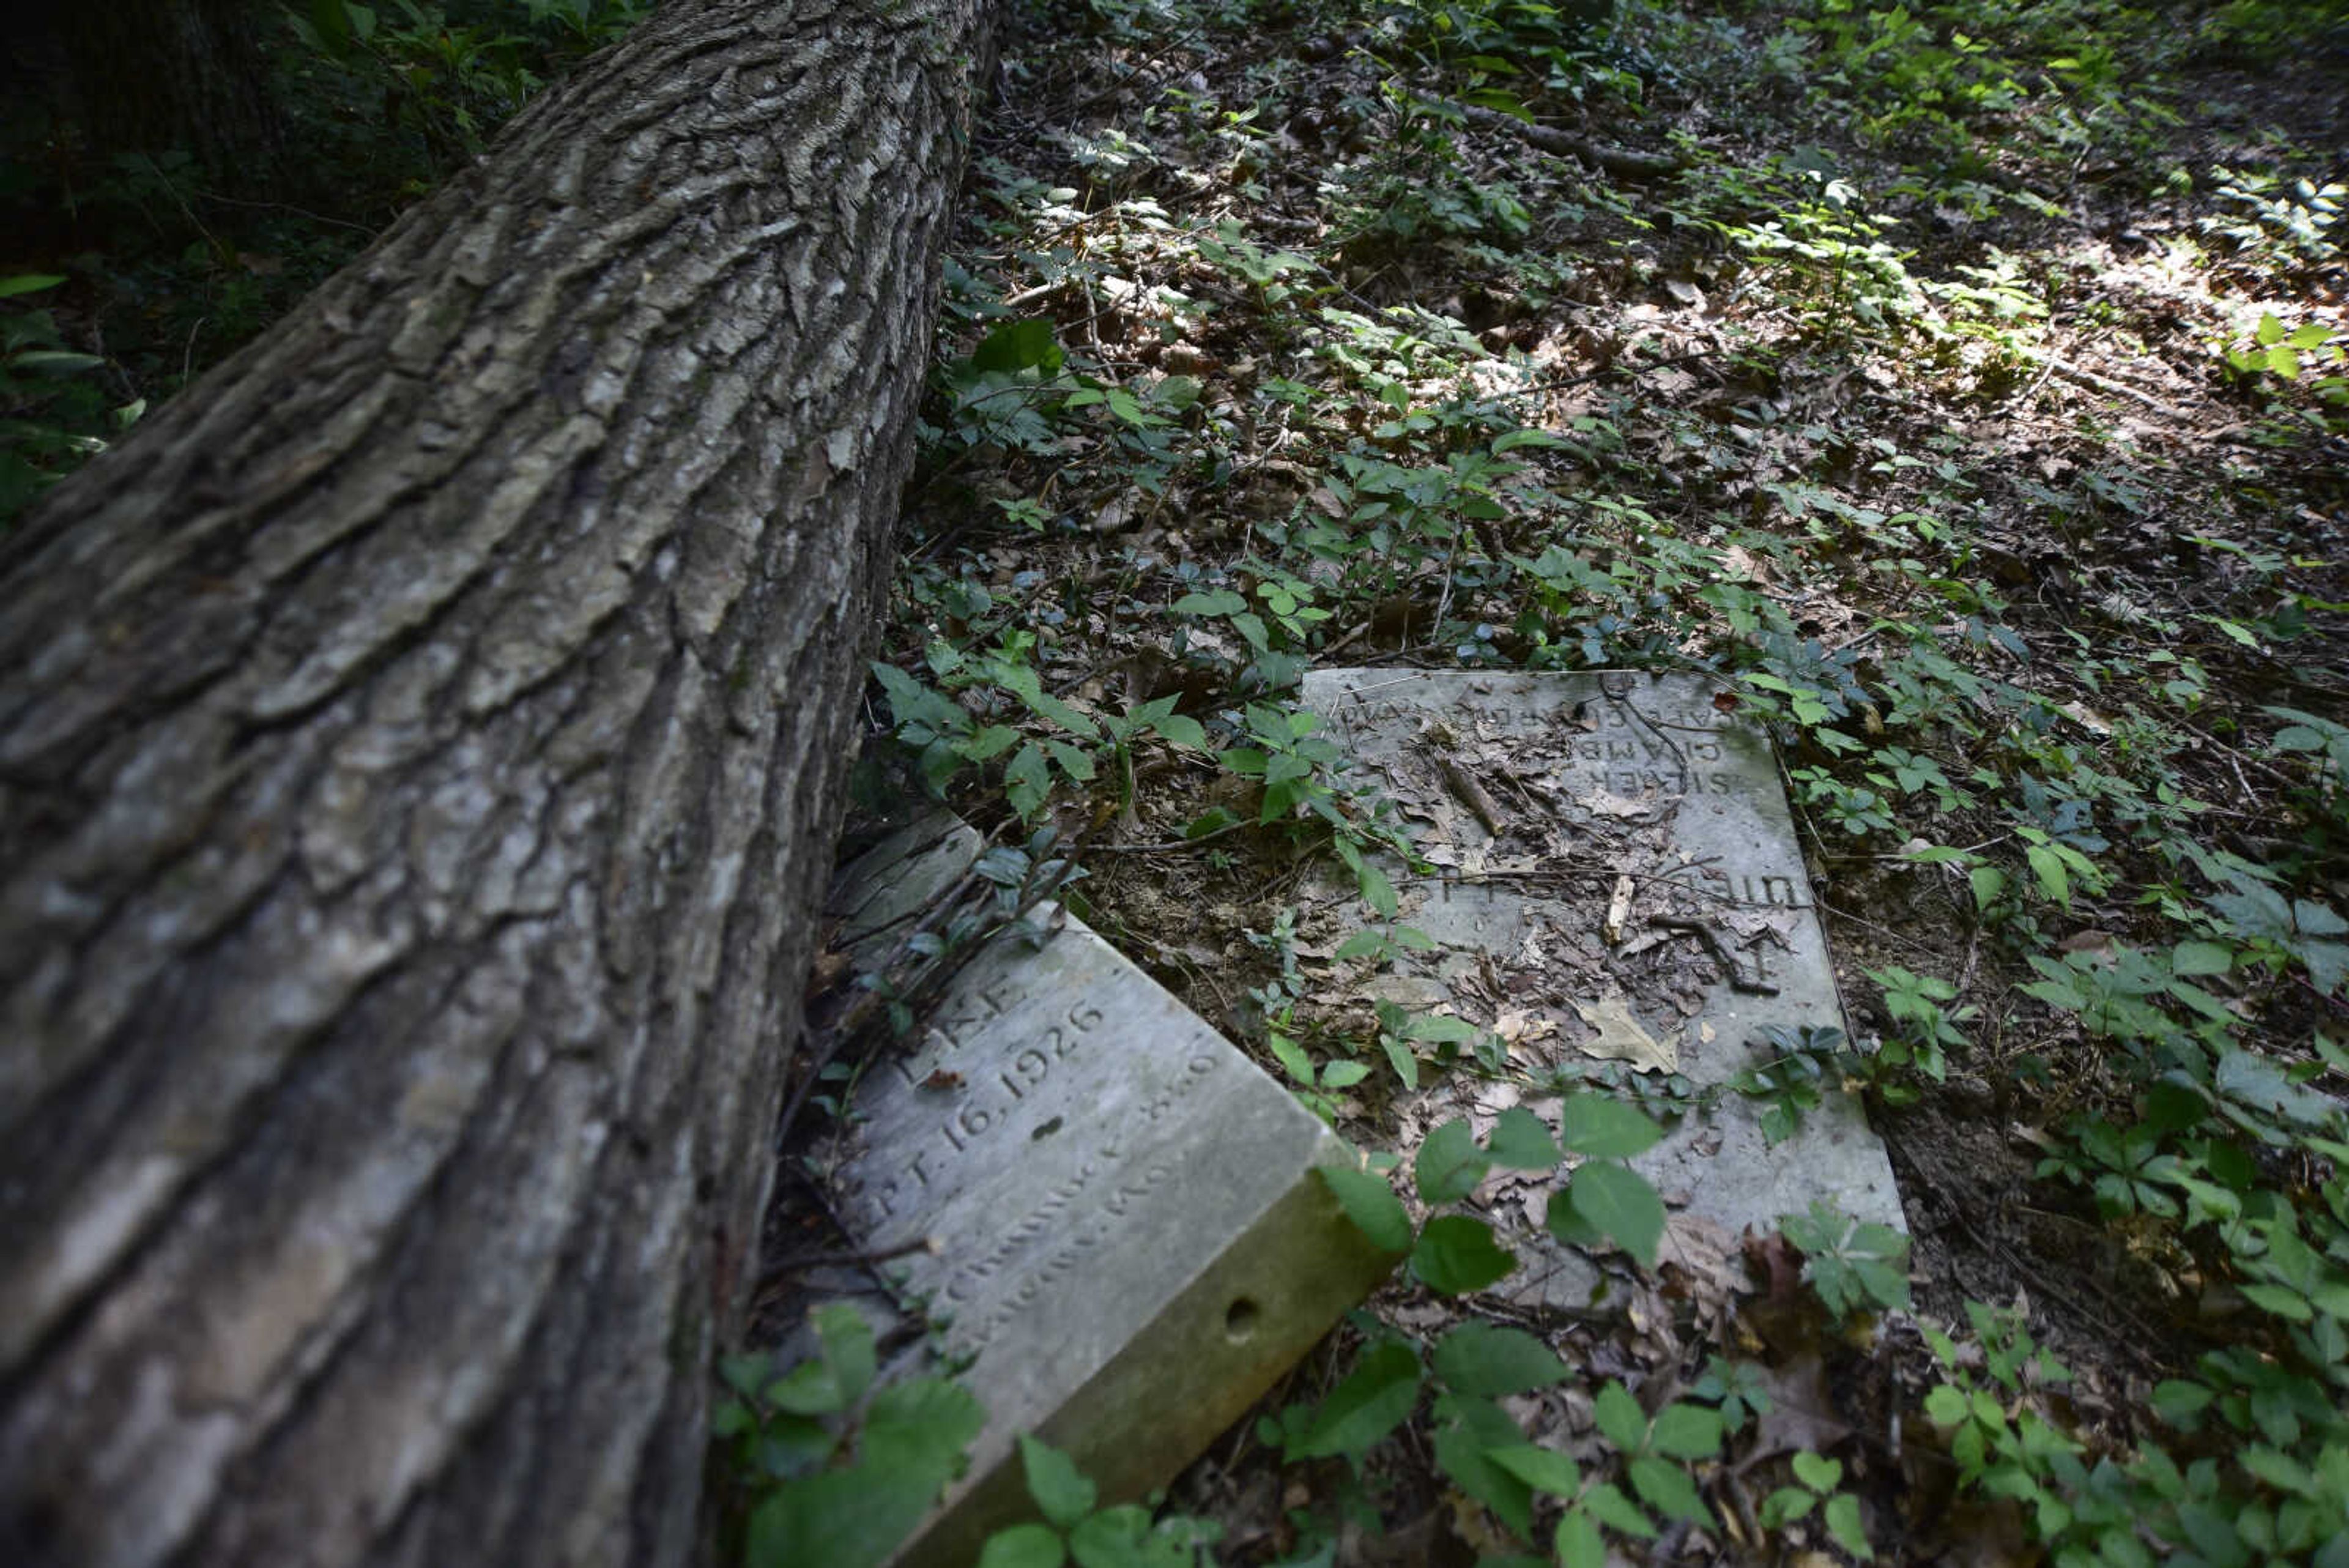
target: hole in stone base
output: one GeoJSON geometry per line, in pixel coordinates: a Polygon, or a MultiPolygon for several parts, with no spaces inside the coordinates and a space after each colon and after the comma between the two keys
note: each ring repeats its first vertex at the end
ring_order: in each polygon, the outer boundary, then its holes
{"type": "Polygon", "coordinates": [[[1226,1316],[1226,1337],[1234,1343],[1244,1343],[1253,1335],[1259,1314],[1259,1308],[1252,1299],[1242,1297],[1235,1300],[1227,1309],[1226,1316]]]}

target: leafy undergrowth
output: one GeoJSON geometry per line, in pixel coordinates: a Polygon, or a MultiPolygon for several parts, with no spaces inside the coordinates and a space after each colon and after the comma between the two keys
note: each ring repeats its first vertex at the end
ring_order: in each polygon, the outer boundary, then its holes
{"type": "MultiPolygon", "coordinates": [[[[1022,17],[969,190],[875,718],[907,772],[1011,842],[1084,867],[1070,901],[1375,1158],[1341,1196],[1413,1264],[1174,1489],[1166,1530],[1077,1552],[1080,1562],[1732,1561],[2349,1563],[2349,1200],[2344,974],[2349,972],[2348,385],[2342,69],[2349,13],[2341,4],[1932,3],[1316,5],[1093,0],[1022,17]],[[1422,1071],[1510,1075],[1491,1021],[1348,1008],[1330,977],[1380,946],[1299,954],[1299,878],[1338,865],[1404,946],[1376,854],[1410,839],[1294,696],[1306,668],[1709,671],[1775,736],[1857,1029],[1776,1040],[1741,1085],[1791,1119],[1837,1085],[1864,1096],[1899,1172],[1914,1244],[1817,1205],[1766,1236],[1671,1229],[1652,1189],[1612,1177],[1671,1096],[1631,1073],[1478,1137],[1456,1122],[1405,1147],[1394,1106],[1422,1071]],[[1494,1293],[1516,1223],[1473,1196],[1488,1169],[1558,1157],[1588,1156],[1550,1230],[1618,1258],[1609,1299],[1590,1312],[1517,1307],[1494,1293]]],[[[993,1561],[1056,1563],[1068,1544],[1050,1527],[998,1544],[993,1561]]],[[[1050,1521],[1072,1526],[1064,1481],[1031,1449],[1050,1521]]]]}

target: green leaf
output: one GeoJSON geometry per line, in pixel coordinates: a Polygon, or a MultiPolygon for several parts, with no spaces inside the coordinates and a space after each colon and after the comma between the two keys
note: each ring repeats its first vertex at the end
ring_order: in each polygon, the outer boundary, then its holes
{"type": "Polygon", "coordinates": [[[1170,607],[1179,614],[1229,616],[1247,610],[1247,601],[1241,594],[1229,589],[1216,589],[1208,591],[1195,591],[1178,597],[1170,607]]]}
{"type": "Polygon", "coordinates": [[[1359,891],[1363,899],[1382,919],[1393,919],[1399,911],[1398,897],[1390,880],[1375,864],[1359,858],[1356,867],[1359,891]]]}
{"type": "Polygon", "coordinates": [[[1512,1106],[1502,1113],[1486,1142],[1493,1164],[1510,1169],[1549,1170],[1560,1163],[1562,1156],[1557,1144],[1538,1116],[1522,1106],[1512,1106]]]}
{"type": "Polygon", "coordinates": [[[2151,1401],[2158,1415],[2167,1423],[2182,1430],[2190,1431],[2199,1428],[2202,1415],[2217,1397],[2214,1390],[2201,1384],[2169,1378],[2158,1383],[2152,1393],[2151,1401]]]}
{"type": "Polygon", "coordinates": [[[1302,1440],[1288,1452],[1291,1459],[1345,1456],[1357,1460],[1410,1416],[1418,1400],[1422,1374],[1417,1359],[1407,1346],[1391,1342],[1370,1348],[1353,1372],[1325,1400],[1302,1440]]]}
{"type": "Polygon", "coordinates": [[[1792,1468],[1796,1479],[1812,1491],[1824,1494],[1832,1490],[1839,1484],[1843,1472],[1843,1466],[1839,1460],[1808,1451],[1799,1451],[1793,1456],[1792,1468]]]}
{"type": "Polygon", "coordinates": [[[869,1385],[874,1367],[874,1333],[856,1309],[839,1303],[816,1307],[812,1316],[819,1340],[818,1355],[792,1367],[765,1390],[765,1400],[781,1410],[799,1415],[833,1414],[849,1408],[869,1385]]]}
{"type": "Polygon", "coordinates": [[[987,1541],[978,1560],[978,1568],[1060,1568],[1064,1560],[1064,1546],[1059,1534],[1045,1524],[1029,1522],[994,1532],[987,1541]]]}
{"type": "Polygon", "coordinates": [[[2200,940],[2189,940],[2178,943],[2172,952],[2172,970],[2176,975],[2189,977],[2226,974],[2232,966],[2233,950],[2221,944],[2200,940]]]}
{"type": "Polygon", "coordinates": [[[1582,1509],[1577,1508],[1561,1516],[1554,1536],[1554,1551],[1561,1568],[1605,1568],[1608,1557],[1604,1538],[1598,1523],[1582,1509]]]}
{"type": "Polygon", "coordinates": [[[1456,1201],[1467,1196],[1484,1179],[1492,1165],[1489,1157],[1475,1145],[1472,1127],[1465,1119],[1454,1119],[1437,1127],[1423,1143],[1414,1160],[1414,1174],[1421,1200],[1433,1207],[1456,1201]]]}
{"type": "Polygon", "coordinates": [[[1092,1511],[1097,1501],[1097,1488],[1064,1453],[1025,1433],[1019,1439],[1023,1468],[1030,1493],[1048,1521],[1066,1531],[1092,1511]]]}
{"type": "Polygon", "coordinates": [[[1662,1129],[1640,1108],[1601,1094],[1583,1093],[1567,1097],[1562,1107],[1561,1139],[1568,1150],[1592,1157],[1621,1158],[1638,1155],[1655,1145],[1662,1137],[1662,1129]]]}
{"type": "Polygon", "coordinates": [[[2026,858],[2036,877],[2044,896],[2068,909],[2070,903],[2068,873],[2062,858],[2051,846],[2036,845],[2026,847],[2026,858]]]}
{"type": "Polygon", "coordinates": [[[1873,1560],[1873,1551],[1863,1523],[1859,1500],[1851,1494],[1839,1494],[1827,1499],[1824,1518],[1829,1532],[1836,1541],[1847,1553],[1863,1562],[1873,1560]]]}
{"type": "Polygon", "coordinates": [[[1064,742],[1050,739],[1046,743],[1053,758],[1071,779],[1081,783],[1092,781],[1096,775],[1094,763],[1089,753],[1064,742]]]}
{"type": "Polygon", "coordinates": [[[1370,1068],[1359,1061],[1342,1060],[1328,1064],[1322,1071],[1321,1082],[1323,1088],[1340,1090],[1356,1085],[1369,1075],[1370,1068]]]}
{"type": "Polygon", "coordinates": [[[1310,1087],[1316,1081],[1316,1074],[1311,1061],[1303,1049],[1287,1036],[1276,1031],[1270,1034],[1268,1044],[1272,1054],[1295,1082],[1310,1087]]]}
{"type": "Polygon", "coordinates": [[[1668,1516],[1706,1528],[1714,1526],[1712,1515],[1701,1498],[1692,1477],[1679,1465],[1650,1455],[1632,1458],[1627,1468],[1631,1485],[1642,1501],[1668,1516]]]}
{"type": "Polygon", "coordinates": [[[1496,1407],[1479,1401],[1459,1405],[1458,1413],[1476,1412],[1474,1419],[1440,1427],[1433,1438],[1433,1453],[1438,1466],[1464,1494],[1480,1501],[1519,1535],[1531,1534],[1533,1493],[1523,1480],[1492,1462],[1487,1449],[1523,1440],[1514,1422],[1496,1407]]]}
{"type": "Polygon", "coordinates": [[[1088,1516],[1070,1535],[1069,1550],[1079,1568],[1191,1568],[1193,1554],[1176,1535],[1154,1532],[1149,1510],[1128,1503],[1088,1516]]]}
{"type": "Polygon", "coordinates": [[[830,1568],[872,1568],[882,1562],[917,1524],[945,1480],[868,1463],[784,1482],[753,1511],[747,1526],[745,1559],[750,1568],[796,1568],[820,1563],[830,1568]]]}
{"type": "Polygon", "coordinates": [[[1602,1386],[1593,1400],[1594,1418],[1599,1428],[1613,1447],[1626,1454],[1644,1450],[1648,1442],[1648,1418],[1633,1395],[1619,1381],[1611,1379],[1602,1386]]]}
{"type": "Polygon", "coordinates": [[[972,367],[981,371],[1013,372],[1034,368],[1048,375],[1060,369],[1065,355],[1055,341],[1052,323],[1042,318],[999,322],[980,343],[972,355],[972,367]]]}
{"type": "Polygon", "coordinates": [[[1582,1506],[1605,1524],[1620,1532],[1644,1539],[1654,1539],[1659,1533],[1651,1521],[1629,1498],[1611,1483],[1601,1483],[1585,1496],[1582,1506]]]}
{"type": "Polygon", "coordinates": [[[1407,1211],[1383,1178],[1350,1166],[1320,1165],[1314,1168],[1355,1225],[1378,1249],[1395,1255],[1409,1251],[1413,1241],[1413,1227],[1407,1211]]]}
{"type": "Polygon", "coordinates": [[[1153,721],[1151,726],[1161,737],[1176,745],[1200,751],[1210,750],[1206,731],[1198,721],[1185,715],[1171,713],[1153,721]]]}
{"type": "Polygon", "coordinates": [[[1472,1397],[1494,1398],[1554,1386],[1568,1375],[1565,1363],[1535,1335],[1520,1329],[1475,1318],[1448,1333],[1433,1352],[1433,1372],[1449,1389],[1472,1397]]]}
{"type": "Polygon", "coordinates": [[[1050,774],[1043,752],[1032,742],[1022,746],[1006,770],[1007,798],[1014,810],[1024,817],[1032,815],[1042,805],[1050,792],[1050,774]]]}
{"type": "Polygon", "coordinates": [[[1408,1019],[1402,1032],[1403,1038],[1416,1043],[1435,1044],[1460,1044],[1473,1039],[1478,1032],[1474,1024],[1455,1016],[1444,1014],[1414,1014],[1408,1019]]]}
{"type": "Polygon", "coordinates": [[[1938,1385],[1928,1393],[1924,1404],[1925,1411],[1930,1420],[1939,1427],[1949,1428],[1958,1426],[1970,1419],[1971,1407],[1962,1390],[1949,1385],[1938,1385]]]}
{"type": "Polygon", "coordinates": [[[1493,1462],[1539,1491],[1568,1499],[1576,1497],[1580,1490],[1580,1475],[1575,1461],[1566,1454],[1534,1445],[1523,1443],[1487,1450],[1493,1462]]]}
{"type": "Polygon", "coordinates": [[[1711,1458],[1718,1454],[1723,1435],[1723,1421],[1718,1410],[1695,1404],[1675,1403],[1658,1412],[1651,1424],[1651,1446],[1658,1452],[1675,1459],[1692,1460],[1711,1458]]]}
{"type": "Polygon", "coordinates": [[[0,298],[8,298],[53,287],[66,281],[65,275],[58,275],[22,274],[0,278],[0,298]]]}
{"type": "Polygon", "coordinates": [[[1336,961],[1346,962],[1384,952],[1390,943],[1385,933],[1375,928],[1367,928],[1352,933],[1332,954],[1336,961]]]}
{"type": "Polygon", "coordinates": [[[862,1447],[865,1460],[903,1469],[936,1473],[936,1480],[933,1492],[960,1469],[964,1452],[985,1423],[985,1411],[974,1395],[957,1384],[941,1377],[919,1377],[888,1385],[874,1396],[865,1414],[862,1447]]]}
{"type": "Polygon", "coordinates": [[[1498,1245],[1487,1222],[1467,1216],[1447,1216],[1432,1220],[1424,1226],[1410,1258],[1413,1275],[1441,1294],[1460,1294],[1482,1289],[1506,1276],[1516,1264],[1516,1256],[1498,1245]]]}
{"type": "Polygon", "coordinates": [[[1592,1160],[1576,1169],[1567,1194],[1575,1214],[1601,1234],[1608,1237],[1645,1267],[1653,1267],[1667,1218],[1663,1203],[1649,1181],[1627,1166],[1609,1160],[1592,1160]]]}

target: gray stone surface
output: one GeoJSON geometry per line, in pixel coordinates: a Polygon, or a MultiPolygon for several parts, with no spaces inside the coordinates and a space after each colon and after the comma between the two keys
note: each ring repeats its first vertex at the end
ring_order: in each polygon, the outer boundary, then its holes
{"type": "MultiPolygon", "coordinates": [[[[1521,1081],[1597,1065],[1603,1051],[1660,1057],[1701,1090],[1752,1063],[1764,1027],[1845,1024],[1826,942],[1768,741],[1701,676],[1618,673],[1556,675],[1330,670],[1308,675],[1302,698],[1401,805],[1437,875],[1419,877],[1391,863],[1407,923],[1439,944],[1359,982],[1365,992],[1457,1014],[1508,1038],[1511,1074],[1499,1082],[1456,1072],[1437,1082],[1418,1113],[1429,1121],[1464,1113],[1482,1128],[1511,1103],[1543,1108],[1521,1081]]],[[[1791,1140],[1766,1147],[1754,1101],[1725,1092],[1710,1116],[1692,1116],[1640,1164],[1676,1209],[1736,1232],[1824,1200],[1857,1218],[1906,1229],[1889,1159],[1855,1102],[1833,1093],[1791,1140]]],[[[1309,929],[1324,954],[1368,918],[1351,886],[1328,885],[1309,929]]],[[[1505,1286],[1568,1304],[1590,1288],[1588,1267],[1553,1258],[1554,1269],[1505,1286]]],[[[1537,1223],[1546,1190],[1486,1194],[1537,1223]]]]}
{"type": "MultiPolygon", "coordinates": [[[[1040,947],[999,940],[963,969],[912,1048],[876,1062],[854,1096],[863,1123],[829,1150],[836,1213],[861,1246],[883,1250],[929,1235],[943,1251],[904,1260],[904,1304],[924,1299],[937,1334],[900,1356],[894,1371],[915,1370],[936,1354],[975,1357],[964,1379],[989,1412],[969,1470],[908,1551],[910,1561],[968,1562],[983,1532],[1025,1512],[1015,1438],[1030,1431],[1072,1453],[1112,1501],[1135,1498],[1169,1480],[1386,1273],[1394,1260],[1375,1252],[1341,1214],[1310,1168],[1351,1158],[1342,1143],[1237,1050],[1074,918],[1052,912],[1057,929],[1040,947]]],[[[897,919],[961,872],[978,845],[968,827],[928,825],[880,847],[843,877],[852,909],[843,933],[872,952],[902,934],[897,919]]],[[[868,1314],[886,1319],[884,1301],[866,1298],[868,1314]]]]}

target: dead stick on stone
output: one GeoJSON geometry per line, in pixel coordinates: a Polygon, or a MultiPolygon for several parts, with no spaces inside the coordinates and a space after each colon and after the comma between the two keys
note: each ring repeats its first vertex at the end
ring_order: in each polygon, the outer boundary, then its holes
{"type": "Polygon", "coordinates": [[[1619,945],[1623,939],[1624,925],[1629,919],[1637,883],[1632,876],[1626,874],[1618,876],[1613,888],[1612,896],[1602,924],[1602,935],[1610,946],[1619,945]]]}
{"type": "Polygon", "coordinates": [[[1504,836],[1508,825],[1508,815],[1475,776],[1451,756],[1442,755],[1437,758],[1439,766],[1454,794],[1466,805],[1495,840],[1504,836]]]}
{"type": "Polygon", "coordinates": [[[925,1236],[890,1247],[859,1251],[814,1251],[790,1255],[767,1264],[762,1272],[764,1279],[772,1279],[785,1273],[805,1272],[818,1268],[834,1266],[845,1267],[869,1265],[890,1261],[919,1251],[936,1257],[943,1252],[943,1245],[936,1237],[925,1236]]]}
{"type": "Polygon", "coordinates": [[[1774,996],[1780,993],[1780,986],[1765,980],[1747,978],[1733,954],[1713,927],[1705,922],[1678,918],[1659,916],[1652,919],[1651,923],[1661,929],[1694,934],[1722,967],[1733,990],[1754,994],[1774,996]]]}

